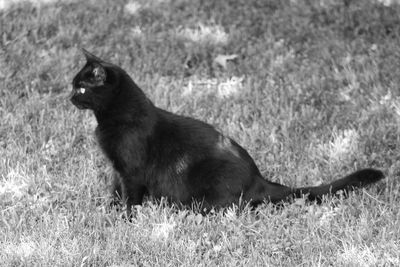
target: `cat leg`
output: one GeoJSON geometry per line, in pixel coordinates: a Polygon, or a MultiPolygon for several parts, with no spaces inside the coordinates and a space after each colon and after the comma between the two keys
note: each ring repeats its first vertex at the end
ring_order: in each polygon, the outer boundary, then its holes
{"type": "Polygon", "coordinates": [[[145,186],[139,184],[129,183],[122,187],[123,189],[122,193],[124,202],[126,203],[127,207],[127,215],[129,219],[133,216],[132,211],[132,207],[136,206],[137,205],[141,205],[145,194],[147,191],[145,186]]]}
{"type": "Polygon", "coordinates": [[[119,174],[115,171],[114,171],[112,179],[111,187],[111,191],[112,199],[110,205],[111,207],[118,206],[121,204],[122,196],[122,191],[121,178],[119,174]]]}

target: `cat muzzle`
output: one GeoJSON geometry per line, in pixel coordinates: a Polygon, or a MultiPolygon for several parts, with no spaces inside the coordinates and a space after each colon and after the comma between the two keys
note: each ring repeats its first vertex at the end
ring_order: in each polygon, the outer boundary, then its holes
{"type": "Polygon", "coordinates": [[[74,105],[80,109],[84,109],[88,108],[88,107],[80,96],[84,95],[86,91],[86,89],[84,88],[75,88],[77,89],[73,89],[70,96],[70,100],[74,105]]]}

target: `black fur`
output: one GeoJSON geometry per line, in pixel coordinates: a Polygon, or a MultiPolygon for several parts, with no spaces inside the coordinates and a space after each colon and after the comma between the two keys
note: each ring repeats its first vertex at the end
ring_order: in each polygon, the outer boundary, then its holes
{"type": "Polygon", "coordinates": [[[164,196],[175,203],[190,205],[194,200],[202,203],[203,208],[222,207],[239,202],[239,198],[254,205],[267,201],[275,203],[287,200],[292,197],[307,195],[309,200],[321,200],[323,195],[332,194],[339,190],[347,191],[376,182],[384,177],[381,171],[370,169],[361,170],[326,185],[314,187],[292,188],[280,184],[265,180],[247,151],[230,138],[224,136],[210,125],[196,119],[180,116],[155,107],[124,70],[115,65],[103,61],[84,50],[87,60],[86,64],[73,80],[73,94],[71,101],[79,108],[93,110],[98,122],[96,133],[100,146],[113,165],[118,174],[115,178],[113,192],[120,195],[127,204],[129,213],[131,205],[141,204],[145,195],[150,195],[158,199],[164,196]]]}

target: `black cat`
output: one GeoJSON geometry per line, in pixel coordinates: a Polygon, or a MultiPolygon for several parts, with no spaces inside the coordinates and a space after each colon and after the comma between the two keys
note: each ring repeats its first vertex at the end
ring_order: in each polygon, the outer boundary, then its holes
{"type": "Polygon", "coordinates": [[[158,199],[164,197],[176,203],[189,205],[194,201],[201,203],[203,208],[222,207],[235,203],[239,203],[240,199],[254,206],[265,201],[276,203],[295,197],[306,195],[308,199],[320,201],[323,195],[332,194],[340,190],[349,191],[356,187],[361,187],[378,181],[384,177],[383,172],[372,169],[363,169],[326,185],[313,187],[291,188],[280,184],[265,180],[247,151],[230,138],[223,135],[210,125],[195,119],[177,115],[155,107],[125,71],[113,64],[106,62],[83,50],[87,60],[86,64],[73,80],[73,90],[72,103],[79,108],[93,110],[98,123],[96,133],[100,146],[113,165],[118,174],[114,184],[113,192],[120,195],[127,204],[128,214],[132,205],[141,204],[145,195],[150,195],[158,199]]]}

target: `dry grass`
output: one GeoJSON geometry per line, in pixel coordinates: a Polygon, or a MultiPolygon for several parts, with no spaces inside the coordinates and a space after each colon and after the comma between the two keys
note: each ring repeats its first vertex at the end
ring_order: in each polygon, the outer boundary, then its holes
{"type": "Polygon", "coordinates": [[[182,0],[170,1],[69,1],[6,2],[0,2],[0,155],[0,266],[333,266],[396,266],[400,264],[399,192],[400,154],[399,139],[400,101],[398,88],[400,68],[398,5],[363,1],[342,1],[207,1],[182,0]],[[376,167],[385,171],[387,178],[384,182],[343,199],[329,199],[319,206],[298,201],[280,210],[266,204],[254,212],[245,209],[239,212],[235,207],[203,217],[190,210],[180,210],[162,203],[146,202],[131,223],[124,222],[121,211],[108,209],[107,183],[109,174],[106,163],[93,138],[96,123],[91,113],[78,111],[67,99],[71,79],[83,64],[79,46],[124,67],[159,107],[210,122],[247,148],[267,178],[293,186],[329,181],[362,167],[376,167]],[[239,55],[224,66],[214,60],[220,55],[239,55]]]}

